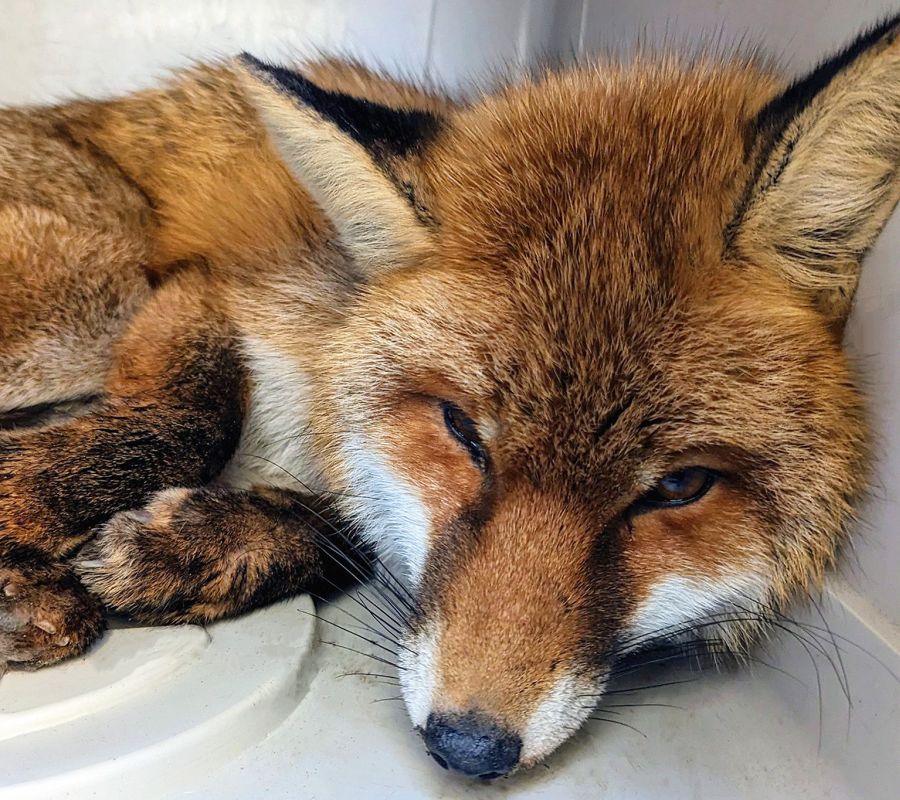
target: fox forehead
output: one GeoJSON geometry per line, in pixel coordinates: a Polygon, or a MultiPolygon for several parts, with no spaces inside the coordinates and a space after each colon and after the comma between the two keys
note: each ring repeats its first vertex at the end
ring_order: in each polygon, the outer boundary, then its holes
{"type": "Polygon", "coordinates": [[[518,272],[561,254],[573,261],[607,267],[564,275],[579,290],[601,291],[608,282],[607,269],[618,269],[629,277],[720,254],[722,233],[748,177],[748,125],[777,86],[772,76],[753,66],[725,68],[720,65],[680,67],[673,63],[656,63],[623,69],[584,69],[549,75],[540,81],[514,86],[450,118],[424,165],[428,182],[433,188],[432,213],[439,220],[443,258],[475,259],[492,264],[511,262],[518,272]]]}
{"type": "Polygon", "coordinates": [[[388,411],[394,426],[417,436],[422,457],[398,456],[398,464],[437,462],[418,426],[421,405],[403,397],[424,396],[454,400],[478,422],[491,450],[496,473],[514,469],[527,475],[533,483],[577,488],[601,507],[609,504],[611,487],[623,487],[641,479],[637,466],[650,476],[674,457],[697,447],[733,448],[732,456],[768,458],[783,448],[786,435],[815,439],[814,429],[799,434],[799,427],[855,404],[844,358],[821,320],[782,284],[765,272],[721,263],[698,264],[697,275],[674,276],[650,267],[652,277],[643,282],[615,277],[615,267],[605,270],[560,254],[529,265],[527,278],[510,262],[497,267],[424,269],[415,274],[400,274],[368,294],[366,312],[354,316],[336,346],[344,354],[355,352],[352,394],[363,426],[372,425],[383,438],[383,415],[372,412],[373,404],[388,411]],[[568,276],[582,271],[608,277],[592,296],[568,276]]]}

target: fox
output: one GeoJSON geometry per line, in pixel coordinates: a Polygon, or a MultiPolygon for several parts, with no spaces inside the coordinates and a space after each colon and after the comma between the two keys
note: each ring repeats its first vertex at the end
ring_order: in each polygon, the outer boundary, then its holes
{"type": "Polygon", "coordinates": [[[0,115],[0,658],[2,669],[38,669],[85,653],[102,634],[107,610],[150,624],[211,623],[337,581],[366,550],[401,569],[408,610],[399,633],[399,679],[411,722],[439,766],[489,781],[542,762],[581,726],[622,660],[660,642],[711,642],[744,655],[784,610],[821,585],[851,532],[870,474],[871,434],[856,370],[841,341],[863,260],[900,198],[900,16],[892,16],[793,81],[760,56],[647,55],[549,69],[460,98],[335,58],[282,67],[245,55],[177,72],[165,85],[109,100],[3,110],[0,115]]]}

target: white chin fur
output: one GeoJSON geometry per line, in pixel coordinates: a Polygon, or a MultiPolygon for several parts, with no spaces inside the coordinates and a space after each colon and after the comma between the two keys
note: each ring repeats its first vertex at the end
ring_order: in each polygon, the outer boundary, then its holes
{"type": "Polygon", "coordinates": [[[595,702],[595,698],[605,687],[605,679],[595,683],[579,679],[571,675],[563,675],[542,699],[532,713],[522,733],[522,748],[521,761],[524,766],[530,766],[546,757],[575,732],[589,715],[595,702]]]}
{"type": "Polygon", "coordinates": [[[437,626],[432,623],[423,630],[401,650],[399,660],[401,689],[411,720],[416,727],[424,728],[433,703],[434,693],[437,682],[437,652],[439,633],[437,626]]]}

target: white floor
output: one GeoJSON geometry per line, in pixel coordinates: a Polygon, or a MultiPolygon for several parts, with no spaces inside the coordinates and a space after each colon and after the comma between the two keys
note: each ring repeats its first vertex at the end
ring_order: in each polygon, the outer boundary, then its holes
{"type": "MultiPolygon", "coordinates": [[[[848,720],[847,705],[821,656],[816,656],[823,686],[822,740],[820,745],[815,671],[801,647],[784,644],[761,656],[796,676],[791,679],[765,666],[734,674],[705,673],[698,680],[610,699],[609,704],[664,703],[680,707],[607,708],[615,719],[638,728],[643,735],[621,725],[593,721],[541,767],[489,785],[469,782],[437,768],[410,727],[401,701],[383,700],[400,694],[394,687],[340,674],[352,671],[390,672],[377,663],[321,643],[314,649],[309,687],[295,714],[263,745],[245,753],[221,774],[201,781],[183,796],[230,798],[269,797],[463,798],[474,797],[560,798],[617,798],[794,799],[896,798],[900,784],[900,684],[872,659],[890,659],[891,650],[867,639],[862,630],[833,620],[834,633],[853,627],[854,640],[873,655],[869,656],[844,643],[842,656],[855,703],[848,720]]],[[[337,638],[332,627],[319,623],[319,637],[352,644],[349,637],[337,638]]],[[[347,624],[334,608],[325,617],[347,624]]],[[[683,677],[661,672],[659,680],[683,677]]]]}
{"type": "MultiPolygon", "coordinates": [[[[815,669],[801,646],[775,642],[760,657],[773,665],[727,674],[706,673],[689,682],[614,697],[604,712],[625,726],[594,721],[542,766],[489,785],[469,781],[438,769],[411,728],[393,681],[344,675],[349,672],[394,673],[382,664],[321,640],[379,652],[323,621],[353,624],[342,610],[359,611],[347,597],[325,610],[318,624],[308,613],[309,601],[303,597],[240,620],[210,627],[208,637],[200,628],[115,630],[88,658],[40,673],[8,675],[0,684],[0,799],[167,797],[231,799],[266,798],[466,798],[470,797],[563,798],[789,798],[799,800],[895,798],[900,781],[900,684],[886,669],[899,652],[866,616],[868,609],[842,587],[827,612],[840,649],[855,705],[850,712],[824,656],[815,656],[822,685],[821,722],[815,669]]],[[[692,677],[666,671],[643,678],[662,681],[692,677]]]]}

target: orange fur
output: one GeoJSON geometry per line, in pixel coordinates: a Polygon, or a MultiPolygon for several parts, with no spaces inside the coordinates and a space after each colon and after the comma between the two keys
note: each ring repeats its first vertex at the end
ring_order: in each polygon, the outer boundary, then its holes
{"type": "MultiPolygon", "coordinates": [[[[402,681],[414,722],[428,737],[436,716],[489,718],[521,740],[521,764],[543,759],[584,717],[577,698],[601,691],[615,662],[639,635],[749,602],[776,609],[820,582],[849,530],[867,476],[868,434],[862,400],[839,340],[862,257],[900,196],[900,53],[895,20],[824,80],[790,89],[765,64],[667,58],[580,67],[531,79],[461,104],[334,61],[310,68],[320,85],[250,59],[184,72],[166,87],[117,100],[0,116],[0,133],[24,148],[9,170],[14,221],[36,243],[49,236],[47,281],[99,255],[83,286],[103,285],[112,318],[86,366],[99,372],[83,384],[132,412],[145,396],[160,402],[158,438],[168,443],[190,415],[190,406],[163,400],[198,376],[234,370],[239,389],[229,395],[245,438],[216,440],[218,404],[198,390],[206,437],[178,464],[186,481],[220,470],[223,483],[321,487],[372,544],[402,554],[417,596],[402,681]],[[708,493],[681,507],[646,502],[661,479],[692,466],[718,476],[708,493]],[[444,423],[445,401],[470,417],[478,451],[444,423]],[[253,474],[243,456],[270,463],[253,474]],[[360,105],[322,88],[368,99],[360,105]]],[[[32,499],[54,432],[0,452],[0,523],[18,541],[57,557],[71,550],[50,503],[32,499]]],[[[122,518],[103,528],[96,548],[109,562],[88,568],[85,580],[114,607],[165,594],[117,578],[110,563],[135,563],[136,521],[122,518]]],[[[0,303],[0,360],[29,344],[31,382],[56,401],[70,385],[42,354],[34,322],[48,298],[37,291],[23,320],[0,303]]],[[[220,507],[195,487],[150,503],[143,535],[156,542],[186,497],[207,511],[220,507]]],[[[59,429],[83,463],[70,474],[93,475],[99,446],[82,454],[79,442],[104,430],[90,415],[59,429]]],[[[255,543],[272,539],[252,501],[242,494],[234,535],[255,543]]],[[[222,595],[185,605],[207,616],[235,612],[227,568],[212,585],[222,595]]],[[[741,653],[758,631],[755,622],[737,619],[716,629],[727,646],[741,653]]],[[[32,246],[23,255],[8,234],[0,242],[16,266],[5,277],[37,269],[32,246]]],[[[74,316],[94,320],[97,293],[73,297],[74,316]]],[[[129,485],[101,508],[111,514],[141,496],[129,485]]],[[[304,564],[289,566],[308,580],[312,548],[304,539],[304,564]]],[[[55,316],[48,332],[62,339],[68,319],[55,316]]],[[[63,496],[67,486],[40,487],[40,498],[63,496]]],[[[174,581],[155,564],[146,583],[174,581]]],[[[212,526],[213,516],[195,513],[191,524],[212,526]]]]}

